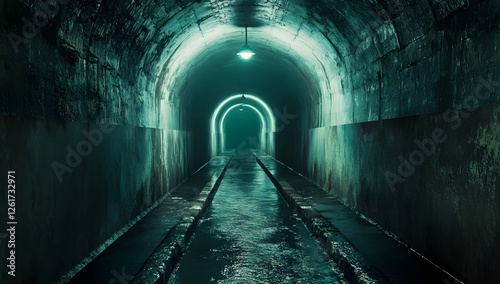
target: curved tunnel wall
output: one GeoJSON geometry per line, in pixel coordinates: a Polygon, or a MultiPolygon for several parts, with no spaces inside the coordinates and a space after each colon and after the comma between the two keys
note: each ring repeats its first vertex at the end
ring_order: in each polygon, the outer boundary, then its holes
{"type": "MultiPolygon", "coordinates": [[[[2,133],[15,133],[16,140],[3,138],[3,167],[14,165],[26,174],[25,193],[18,202],[37,204],[24,212],[25,236],[50,230],[55,238],[43,240],[39,253],[46,254],[64,239],[62,250],[50,251],[55,259],[61,259],[59,268],[45,267],[26,251],[22,258],[27,266],[41,267],[20,279],[30,279],[36,275],[51,281],[76,264],[210,158],[209,130],[206,125],[210,112],[224,94],[241,92],[237,75],[229,76],[235,63],[229,60],[242,45],[242,27],[250,21],[249,42],[257,53],[253,67],[244,70],[257,79],[253,84],[245,85],[246,91],[263,94],[276,115],[275,156],[345,202],[399,236],[411,246],[468,282],[479,283],[490,280],[500,260],[492,253],[500,250],[495,236],[500,233],[498,162],[498,89],[499,1],[422,1],[200,1],[52,1],[47,22],[29,31],[23,17],[32,22],[32,15],[44,10],[38,1],[1,2],[0,49],[2,62],[0,70],[2,133]],[[92,154],[61,183],[50,166],[54,161],[64,161],[68,146],[75,148],[84,137],[82,130],[92,130],[108,123],[117,127],[102,145],[102,155],[92,154]],[[406,178],[399,174],[400,155],[406,160],[418,146],[414,143],[431,137],[437,128],[445,130],[446,141],[406,178]],[[227,89],[209,88],[210,97],[203,97],[201,90],[207,70],[213,70],[210,79],[225,80],[227,89]],[[390,187],[385,178],[389,170],[405,180],[390,187]],[[259,75],[264,67],[273,74],[274,85],[259,75]],[[87,176],[106,177],[107,182],[94,186],[87,176]],[[78,220],[83,228],[64,229],[69,220],[78,220]],[[82,208],[68,215],[67,208],[81,203],[86,200],[82,208]],[[116,161],[112,167],[101,169],[98,165],[109,160],[116,161]],[[104,217],[98,223],[88,212],[104,217]],[[106,196],[97,205],[91,201],[98,197],[106,196]],[[50,141],[46,148],[37,141],[50,141]],[[288,89],[274,86],[294,85],[288,89]],[[470,96],[485,99],[468,100],[470,96]],[[48,147],[54,150],[40,154],[48,147]],[[26,227],[36,223],[38,228],[26,227]]],[[[30,236],[23,243],[35,243],[30,236]]]]}

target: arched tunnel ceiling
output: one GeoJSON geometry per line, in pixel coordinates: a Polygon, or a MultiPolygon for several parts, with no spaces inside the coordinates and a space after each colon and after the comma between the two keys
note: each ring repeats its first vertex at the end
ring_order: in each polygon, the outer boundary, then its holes
{"type": "MultiPolygon", "coordinates": [[[[453,12],[469,4],[464,0],[443,1],[439,0],[405,0],[321,1],[317,0],[271,1],[221,1],[101,0],[79,1],[57,0],[59,10],[42,32],[44,42],[56,44],[61,53],[70,53],[70,65],[80,58],[84,59],[75,71],[87,70],[86,65],[98,64],[108,70],[113,79],[111,83],[118,91],[105,90],[101,96],[112,114],[92,113],[80,106],[81,120],[110,120],[115,122],[142,126],[184,129],[185,124],[162,124],[171,117],[183,117],[175,112],[192,110],[202,102],[213,109],[217,102],[234,93],[247,90],[267,97],[270,103],[279,107],[289,104],[301,105],[316,113],[306,125],[312,127],[354,122],[354,107],[357,113],[367,112],[356,121],[372,120],[378,106],[363,98],[365,69],[370,81],[379,67],[369,64],[396,50],[400,50],[419,39],[431,28],[446,24],[445,18],[453,12]],[[227,65],[238,64],[235,54],[244,43],[244,25],[249,25],[249,43],[258,53],[254,60],[253,77],[253,85],[239,84],[237,80],[228,85],[228,77],[236,77],[239,71],[227,65]],[[296,92],[287,97],[271,96],[274,91],[265,81],[265,73],[274,75],[267,81],[275,81],[282,85],[289,85],[296,92]],[[115,97],[117,91],[130,98],[128,105],[133,105],[134,110],[122,111],[122,105],[109,95],[110,91],[115,97]],[[203,73],[210,74],[212,89],[203,84],[203,73]],[[198,101],[208,93],[214,98],[211,102],[198,101]],[[214,88],[227,84],[225,89],[214,88]],[[289,78],[287,82],[281,82],[283,78],[289,78]]],[[[23,27],[15,20],[41,10],[37,0],[22,0],[23,5],[4,3],[3,12],[9,11],[8,25],[23,27]]],[[[400,105],[387,105],[388,117],[394,117],[401,114],[400,105]]],[[[406,113],[418,113],[420,107],[409,106],[406,113]]],[[[68,70],[57,70],[60,74],[68,70]]]]}
{"type": "MultiPolygon", "coordinates": [[[[245,64],[255,67],[259,65],[261,73],[274,74],[284,73],[281,77],[288,77],[287,85],[299,79],[303,82],[303,86],[316,86],[320,88],[301,94],[305,97],[293,98],[302,102],[318,100],[318,96],[331,91],[330,84],[336,80],[328,77],[339,72],[335,70],[340,67],[338,58],[333,47],[317,29],[303,18],[295,18],[286,24],[283,20],[285,14],[282,10],[282,21],[276,21],[272,15],[279,6],[249,5],[240,0],[240,4],[226,5],[224,9],[216,11],[216,15],[224,14],[224,18],[232,16],[237,18],[230,22],[221,20],[212,14],[208,15],[194,27],[186,23],[186,35],[179,35],[182,39],[177,41],[170,50],[166,49],[159,61],[163,71],[160,80],[164,79],[161,85],[161,94],[176,104],[179,95],[184,99],[190,99],[185,92],[185,85],[196,86],[195,74],[199,73],[213,75],[217,72],[219,79],[211,82],[213,86],[231,83],[226,77],[246,71],[236,71],[235,65],[239,65],[243,68],[251,69],[253,67],[244,67],[245,64]],[[242,18],[250,21],[249,43],[258,55],[249,62],[240,62],[235,55],[244,43],[244,34],[241,25],[242,18]],[[292,69],[296,75],[290,74],[292,69]]],[[[249,91],[267,85],[261,81],[254,75],[240,85],[240,89],[231,91],[249,91]]],[[[205,12],[195,12],[194,6],[192,11],[186,11],[195,15],[205,12]]],[[[286,79],[275,80],[275,85],[286,79]]],[[[230,93],[220,93],[220,95],[229,95],[230,93]]],[[[203,6],[195,7],[204,10],[203,6]]],[[[181,19],[187,18],[183,15],[181,19]]]]}
{"type": "MultiPolygon", "coordinates": [[[[374,18],[370,11],[387,6],[384,2],[366,1],[160,1],[156,0],[142,1],[98,1],[70,2],[59,32],[65,43],[85,53],[85,44],[81,38],[81,32],[89,36],[88,54],[103,59],[133,84],[149,91],[156,101],[165,100],[170,106],[190,108],[195,99],[184,92],[187,85],[193,84],[197,74],[214,67],[226,66],[236,59],[234,55],[244,42],[244,26],[249,25],[249,42],[259,55],[254,59],[266,65],[278,67],[272,71],[287,70],[282,73],[288,76],[291,70],[296,74],[291,81],[297,78],[308,90],[293,98],[296,102],[310,104],[320,102],[320,96],[342,92],[338,77],[343,71],[343,58],[350,55],[355,47],[361,44],[360,38],[369,36],[365,24],[374,18]],[[227,57],[218,62],[212,59],[227,57]]],[[[223,84],[226,71],[218,69],[220,81],[212,85],[223,84]]],[[[230,94],[219,93],[212,104],[230,94]]],[[[256,81],[254,87],[262,82],[256,81]]]]}

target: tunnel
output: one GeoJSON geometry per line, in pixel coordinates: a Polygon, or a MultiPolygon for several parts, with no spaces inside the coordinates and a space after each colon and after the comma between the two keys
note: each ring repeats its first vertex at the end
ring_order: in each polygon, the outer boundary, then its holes
{"type": "Polygon", "coordinates": [[[493,283],[500,279],[500,0],[288,0],[191,1],[187,0],[12,0],[0,2],[0,165],[2,180],[0,236],[0,283],[493,283]],[[247,60],[237,55],[245,44],[256,53],[247,60]],[[236,251],[233,236],[253,241],[236,251]],[[224,250],[224,263],[211,255],[224,250]],[[292,245],[291,250],[277,249],[286,242],[292,245]],[[253,227],[254,222],[267,222],[265,227],[253,227]],[[196,259],[204,254],[208,254],[206,263],[196,259]]]}

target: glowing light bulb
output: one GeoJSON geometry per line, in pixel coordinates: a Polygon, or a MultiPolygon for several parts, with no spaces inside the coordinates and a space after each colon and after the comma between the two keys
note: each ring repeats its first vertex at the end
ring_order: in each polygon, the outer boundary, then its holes
{"type": "Polygon", "coordinates": [[[241,50],[236,54],[238,55],[245,60],[247,60],[251,58],[251,57],[255,55],[255,53],[248,45],[244,45],[241,50]]]}

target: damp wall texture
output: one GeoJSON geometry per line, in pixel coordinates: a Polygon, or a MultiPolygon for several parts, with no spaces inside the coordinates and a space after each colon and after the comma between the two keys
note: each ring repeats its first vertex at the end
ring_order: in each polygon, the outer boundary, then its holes
{"type": "Polygon", "coordinates": [[[449,122],[440,114],[417,116],[366,123],[311,129],[309,147],[308,176],[322,188],[393,233],[405,243],[445,269],[468,283],[484,283],[488,280],[498,278],[499,259],[498,254],[500,247],[497,237],[500,232],[499,220],[500,216],[500,178],[498,174],[500,169],[500,107],[485,107],[474,112],[459,126],[457,121],[449,122]]]}
{"type": "MultiPolygon", "coordinates": [[[[171,191],[196,169],[190,166],[196,164],[193,146],[190,142],[190,134],[182,131],[71,122],[62,123],[58,121],[10,118],[0,118],[0,129],[2,133],[0,155],[2,168],[16,171],[17,236],[16,243],[17,274],[15,280],[19,283],[53,283],[113,237],[171,191]]],[[[7,283],[6,265],[1,270],[0,282],[7,283]]],[[[0,252],[1,256],[7,258],[7,246],[1,245],[0,252]]],[[[6,196],[2,195],[0,202],[7,203],[6,196]]],[[[6,229],[3,222],[2,231],[6,229]]]]}

